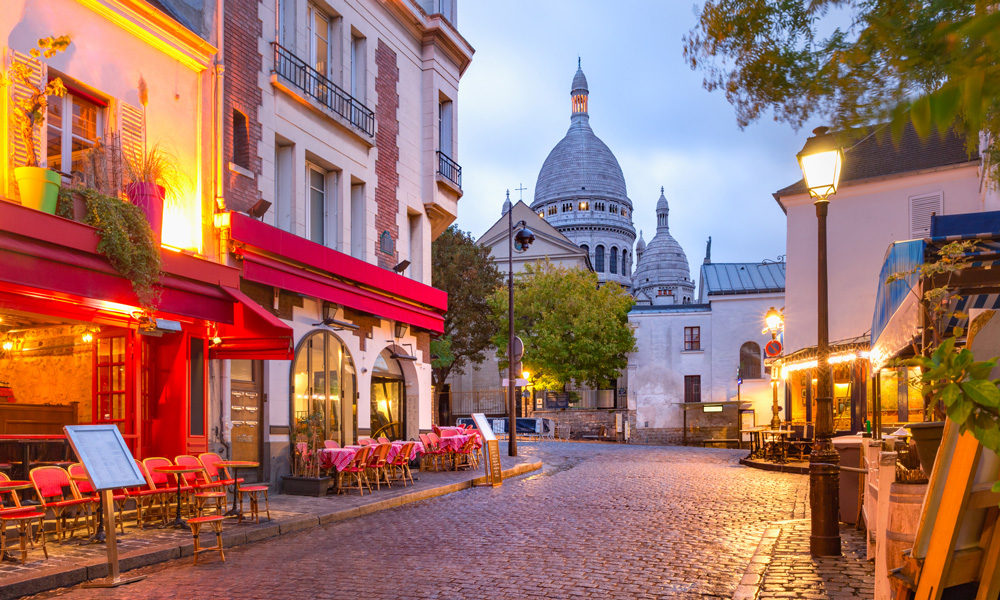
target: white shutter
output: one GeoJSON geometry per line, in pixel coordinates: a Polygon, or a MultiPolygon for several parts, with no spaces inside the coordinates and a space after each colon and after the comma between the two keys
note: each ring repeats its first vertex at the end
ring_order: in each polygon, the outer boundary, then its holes
{"type": "MultiPolygon", "coordinates": [[[[26,165],[28,161],[28,149],[22,138],[20,130],[11,113],[13,109],[14,102],[30,97],[34,91],[29,88],[11,80],[9,86],[10,109],[5,116],[8,124],[9,144],[9,159],[11,168],[26,165]]],[[[32,69],[31,83],[40,87],[45,80],[46,66],[29,55],[10,50],[6,67],[17,62],[29,65],[32,69]]],[[[8,183],[8,197],[14,198],[18,197],[17,187],[11,170],[8,183]]],[[[40,127],[35,137],[35,146],[39,154],[43,154],[41,129],[40,127]]]]}
{"type": "Polygon", "coordinates": [[[941,215],[943,211],[943,195],[941,191],[935,193],[918,196],[910,196],[909,201],[910,231],[910,239],[921,239],[930,236],[932,215],[941,215]]]}
{"type": "Polygon", "coordinates": [[[143,153],[144,141],[143,115],[142,110],[127,103],[119,100],[118,105],[119,133],[121,149],[127,157],[139,156],[143,153]]]}

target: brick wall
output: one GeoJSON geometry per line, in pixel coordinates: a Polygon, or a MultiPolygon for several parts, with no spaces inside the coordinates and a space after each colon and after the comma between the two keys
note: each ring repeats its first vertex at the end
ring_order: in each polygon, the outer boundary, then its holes
{"type": "Polygon", "coordinates": [[[223,59],[225,64],[223,121],[224,143],[224,191],[227,208],[236,211],[245,211],[260,199],[256,178],[247,177],[228,168],[228,163],[235,163],[233,131],[233,110],[238,110],[247,117],[248,131],[249,171],[256,176],[261,175],[262,163],[257,150],[262,134],[258,111],[262,103],[262,93],[258,84],[259,73],[262,69],[262,57],[258,50],[258,40],[262,35],[262,24],[258,17],[258,5],[261,0],[224,0],[224,40],[223,59]]]}
{"type": "Polygon", "coordinates": [[[397,139],[399,128],[397,113],[399,102],[397,87],[399,79],[399,72],[396,61],[396,54],[383,40],[379,39],[375,55],[377,70],[375,86],[378,100],[375,108],[376,128],[376,143],[377,155],[375,168],[377,180],[375,191],[376,208],[375,223],[376,228],[375,251],[379,267],[390,268],[397,264],[398,252],[395,247],[399,237],[397,218],[399,210],[399,203],[396,195],[399,181],[398,168],[399,148],[397,139]],[[393,241],[394,253],[388,254],[381,251],[380,240],[384,231],[388,231],[393,241]]]}

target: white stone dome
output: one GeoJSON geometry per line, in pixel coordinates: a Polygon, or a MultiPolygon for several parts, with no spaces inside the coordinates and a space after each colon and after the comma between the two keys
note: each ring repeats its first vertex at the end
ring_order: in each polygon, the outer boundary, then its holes
{"type": "Polygon", "coordinates": [[[694,299],[694,283],[690,276],[689,262],[682,247],[670,233],[668,221],[669,206],[661,187],[661,195],[656,205],[657,223],[657,233],[641,252],[641,256],[632,277],[632,290],[637,295],[644,290],[654,305],[692,303],[694,299]]]}

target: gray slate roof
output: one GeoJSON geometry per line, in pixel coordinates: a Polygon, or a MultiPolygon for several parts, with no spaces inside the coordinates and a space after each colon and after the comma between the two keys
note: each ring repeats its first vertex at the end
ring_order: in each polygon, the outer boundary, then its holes
{"type": "Polygon", "coordinates": [[[701,276],[702,296],[713,296],[784,292],[785,286],[785,263],[708,263],[701,266],[701,276]]]}

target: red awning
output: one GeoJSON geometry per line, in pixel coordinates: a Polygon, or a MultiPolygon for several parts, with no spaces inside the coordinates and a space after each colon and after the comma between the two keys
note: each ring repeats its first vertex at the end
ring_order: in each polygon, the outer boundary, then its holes
{"type": "Polygon", "coordinates": [[[293,359],[293,333],[292,329],[239,290],[228,287],[220,288],[235,300],[234,325],[218,324],[218,337],[223,341],[210,347],[209,358],[220,359],[289,360],[293,359]]]}

